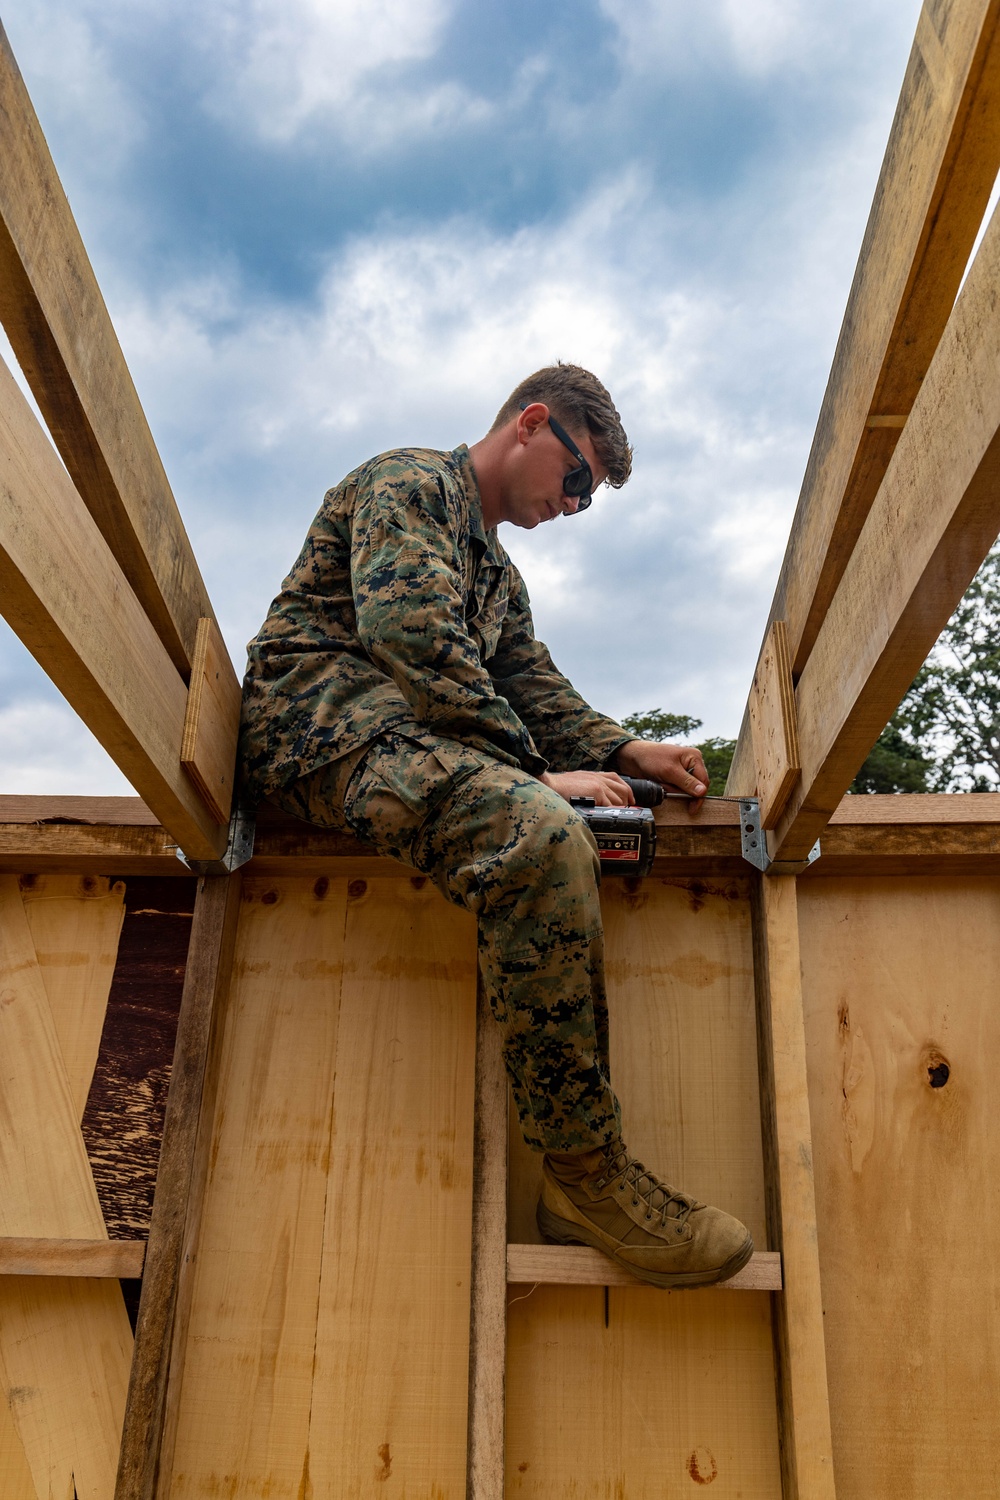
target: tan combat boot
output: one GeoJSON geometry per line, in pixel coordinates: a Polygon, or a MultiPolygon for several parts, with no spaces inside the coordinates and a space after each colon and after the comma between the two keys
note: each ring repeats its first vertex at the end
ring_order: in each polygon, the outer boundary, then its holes
{"type": "Polygon", "coordinates": [[[543,1163],[543,1184],[537,1210],[538,1227],[546,1238],[563,1244],[580,1243],[596,1247],[640,1280],[665,1288],[706,1285],[729,1279],[747,1263],[753,1252],[752,1236],[738,1219],[665,1185],[630,1155],[621,1139],[582,1154],[546,1154],[543,1163]]]}

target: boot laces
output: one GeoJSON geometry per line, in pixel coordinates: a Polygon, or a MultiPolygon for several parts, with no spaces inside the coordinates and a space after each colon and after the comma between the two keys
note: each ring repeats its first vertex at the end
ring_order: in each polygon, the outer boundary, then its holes
{"type": "Polygon", "coordinates": [[[613,1185],[618,1191],[626,1192],[631,1188],[633,1208],[645,1202],[647,1220],[658,1218],[660,1228],[665,1228],[668,1219],[677,1223],[678,1227],[685,1223],[697,1200],[663,1183],[638,1160],[630,1156],[623,1142],[617,1141],[604,1148],[605,1158],[596,1186],[613,1185]]]}

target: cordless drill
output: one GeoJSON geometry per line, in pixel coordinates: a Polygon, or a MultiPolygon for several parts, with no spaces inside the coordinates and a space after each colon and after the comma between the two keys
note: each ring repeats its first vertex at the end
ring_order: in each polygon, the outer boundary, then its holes
{"type": "Polygon", "coordinates": [[[591,797],[577,797],[570,800],[590,829],[598,845],[602,874],[645,876],[651,872],[656,846],[656,827],[651,808],[663,801],[664,789],[659,783],[644,779],[621,777],[631,788],[637,806],[598,807],[591,797]]]}

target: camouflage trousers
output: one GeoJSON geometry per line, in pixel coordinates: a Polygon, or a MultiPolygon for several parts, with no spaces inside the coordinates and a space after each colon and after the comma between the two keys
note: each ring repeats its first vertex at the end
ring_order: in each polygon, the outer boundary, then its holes
{"type": "Polygon", "coordinates": [[[567,802],[532,776],[467,746],[407,726],[407,733],[387,732],[362,750],[298,780],[271,798],[282,808],[312,823],[354,832],[363,842],[433,878],[444,897],[477,916],[480,969],[491,1007],[503,1033],[503,1051],[525,1140],[536,1150],[575,1151],[606,1143],[620,1132],[620,1110],[610,1080],[598,855],[591,832],[567,802]]]}

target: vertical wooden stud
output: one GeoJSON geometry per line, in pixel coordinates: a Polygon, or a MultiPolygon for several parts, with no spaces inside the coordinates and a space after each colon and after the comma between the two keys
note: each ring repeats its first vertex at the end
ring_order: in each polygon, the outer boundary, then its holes
{"type": "Polygon", "coordinates": [[[807,1079],[795,877],[758,877],[751,890],[760,1077],[769,1247],[782,1253],[784,1292],[773,1299],[783,1500],[835,1500],[835,1495],[807,1079]]]}
{"type": "Polygon", "coordinates": [[[163,1449],[169,1446],[170,1415],[177,1396],[180,1372],[171,1356],[184,1342],[211,1131],[218,1056],[231,973],[241,893],[241,876],[237,875],[205,877],[199,885],[188,953],[147,1252],[115,1496],[117,1500],[154,1500],[163,1449]]]}
{"type": "Polygon", "coordinates": [[[477,1001],[472,1247],[467,1474],[467,1500],[503,1500],[504,1474],[506,1328],[507,1176],[507,1080],[502,1056],[501,1035],[480,979],[477,1001]]]}

